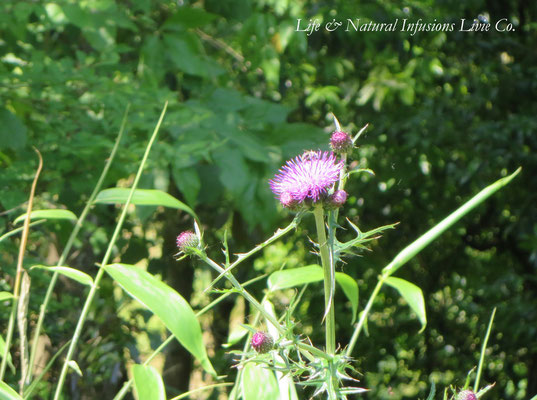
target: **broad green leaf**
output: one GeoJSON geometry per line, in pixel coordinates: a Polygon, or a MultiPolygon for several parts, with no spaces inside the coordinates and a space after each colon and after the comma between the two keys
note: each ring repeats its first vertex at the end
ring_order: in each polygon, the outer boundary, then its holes
{"type": "Polygon", "coordinates": [[[11,299],[13,297],[12,293],[7,292],[3,291],[1,292],[0,293],[0,301],[5,301],[3,300],[11,299]]]}
{"type": "Polygon", "coordinates": [[[1,381],[0,382],[0,400],[22,400],[22,397],[19,396],[18,393],[5,383],[1,381]]]}
{"type": "MultiPolygon", "coordinates": [[[[77,219],[76,215],[69,210],[59,209],[48,209],[44,210],[36,210],[31,212],[30,216],[30,220],[39,219],[64,219],[76,221],[77,219]]],[[[14,222],[16,224],[26,219],[26,212],[16,218],[14,222]]]]}
{"type": "Polygon", "coordinates": [[[355,279],[344,273],[340,272],[336,272],[335,276],[337,284],[339,284],[345,295],[349,300],[351,304],[352,310],[352,316],[351,325],[355,322],[358,309],[359,291],[358,285],[355,279]]]}
{"type": "MultiPolygon", "coordinates": [[[[136,189],[132,199],[131,204],[142,205],[163,206],[182,210],[197,218],[197,217],[193,210],[185,204],[167,193],[159,190],[141,189],[136,189]]],[[[122,204],[126,203],[128,197],[131,189],[127,188],[110,188],[102,191],[98,194],[95,200],[95,203],[102,204],[122,204]]]]}
{"type": "Polygon", "coordinates": [[[166,400],[166,396],[165,389],[162,378],[155,368],[149,365],[133,365],[133,374],[135,389],[135,391],[139,400],[166,400]]]}
{"type": "MultiPolygon", "coordinates": [[[[322,268],[318,265],[311,265],[307,266],[285,270],[277,271],[271,274],[268,279],[268,288],[272,291],[294,287],[323,280],[323,273],[322,268]]],[[[351,303],[353,316],[351,324],[355,320],[358,307],[358,286],[355,280],[347,274],[340,272],[336,272],[336,281],[341,287],[345,295],[351,303]]]]}
{"type": "Polygon", "coordinates": [[[427,323],[425,307],[425,303],[422,291],[420,288],[412,283],[400,278],[393,277],[389,277],[385,279],[385,283],[391,286],[396,289],[407,302],[411,308],[416,314],[421,323],[422,326],[419,332],[421,333],[425,328],[427,323]]]}
{"type": "Polygon", "coordinates": [[[201,188],[201,181],[198,173],[196,169],[191,167],[189,168],[172,168],[172,175],[176,184],[185,197],[189,204],[193,206],[197,205],[197,200],[198,194],[201,188]]]}
{"type": "Polygon", "coordinates": [[[309,283],[321,281],[323,278],[323,273],[322,268],[318,265],[310,265],[308,266],[278,271],[271,274],[268,279],[268,288],[272,291],[294,287],[303,285],[309,283]]]}
{"type": "Polygon", "coordinates": [[[201,327],[193,311],[187,301],[173,289],[147,272],[136,266],[124,264],[112,264],[105,267],[106,272],[117,282],[122,286],[124,290],[158,316],[184,347],[199,360],[206,371],[216,376],[214,369],[208,358],[202,339],[201,327]]]}
{"type": "Polygon", "coordinates": [[[274,374],[271,370],[265,368],[250,361],[244,368],[242,383],[243,400],[280,400],[278,383],[274,374]]]}
{"type": "Polygon", "coordinates": [[[35,265],[30,268],[32,269],[36,268],[50,271],[57,272],[84,285],[92,286],[94,280],[87,274],[83,272],[76,269],[65,266],[53,266],[35,265]]]}

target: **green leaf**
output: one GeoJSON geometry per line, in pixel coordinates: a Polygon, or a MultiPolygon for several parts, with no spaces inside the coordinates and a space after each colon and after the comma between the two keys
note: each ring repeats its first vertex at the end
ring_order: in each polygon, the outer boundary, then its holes
{"type": "MultiPolygon", "coordinates": [[[[18,233],[19,232],[23,231],[24,226],[17,228],[10,231],[0,236],[0,242],[1,242],[9,237],[18,233]]],[[[43,223],[47,221],[44,219],[40,220],[38,220],[33,222],[28,225],[30,226],[35,226],[43,223]]]]}
{"type": "MultiPolygon", "coordinates": [[[[277,271],[271,274],[267,280],[268,288],[272,291],[294,287],[323,280],[323,273],[322,268],[318,265],[311,265],[307,266],[285,270],[277,271]]],[[[355,280],[347,274],[340,272],[336,272],[336,281],[341,287],[345,295],[351,303],[353,317],[351,323],[354,322],[358,308],[358,299],[359,297],[358,286],[355,280]]]]}
{"type": "Polygon", "coordinates": [[[355,279],[348,275],[344,273],[340,272],[336,272],[335,277],[337,282],[341,287],[345,295],[349,300],[351,304],[352,310],[352,316],[351,325],[355,322],[358,309],[359,294],[359,290],[358,285],[355,279]]]}
{"type": "Polygon", "coordinates": [[[172,173],[174,180],[176,184],[190,205],[195,206],[197,202],[197,198],[201,187],[201,183],[198,172],[195,168],[173,168],[172,173]]]}
{"type": "Polygon", "coordinates": [[[32,269],[36,268],[50,271],[57,272],[84,285],[91,286],[93,283],[93,279],[87,274],[83,272],[76,269],[65,266],[51,266],[39,265],[35,265],[30,268],[32,269]]]}
{"type": "Polygon", "coordinates": [[[323,280],[323,275],[322,268],[318,265],[310,265],[308,266],[302,267],[278,271],[275,272],[270,275],[267,282],[269,289],[272,291],[289,288],[323,280]]]}
{"type": "Polygon", "coordinates": [[[250,362],[244,368],[242,383],[243,400],[279,400],[279,390],[276,378],[273,372],[254,363],[250,362]]]}
{"type": "Polygon", "coordinates": [[[149,365],[134,365],[132,370],[134,379],[135,391],[139,400],[166,400],[166,396],[165,389],[161,375],[157,372],[155,368],[149,365]]]}
{"type": "Polygon", "coordinates": [[[15,390],[14,390],[4,382],[0,381],[0,400],[22,400],[22,397],[19,396],[15,390]]]}
{"type": "Polygon", "coordinates": [[[106,272],[117,282],[122,286],[124,290],[158,316],[184,347],[199,360],[206,371],[216,377],[216,373],[208,358],[202,339],[201,327],[193,311],[187,301],[173,289],[147,272],[136,266],[124,264],[112,264],[105,267],[106,272]]]}
{"type": "MultiPolygon", "coordinates": [[[[136,189],[132,199],[131,204],[140,205],[163,206],[182,210],[188,213],[197,219],[197,217],[193,210],[185,204],[169,194],[159,190],[143,189],[136,189]]],[[[95,203],[100,204],[125,204],[131,189],[127,188],[110,188],[102,191],[98,194],[95,200],[95,203]]]]}
{"type": "MultiPolygon", "coordinates": [[[[48,209],[44,210],[36,210],[31,212],[30,216],[30,220],[39,219],[64,219],[76,221],[77,219],[76,215],[69,210],[59,209],[48,209]]],[[[15,218],[14,225],[26,219],[27,213],[25,213],[15,218]]]]}
{"type": "Polygon", "coordinates": [[[416,314],[421,323],[422,326],[419,332],[421,333],[425,328],[427,323],[425,307],[425,303],[422,291],[420,288],[412,283],[400,278],[393,277],[389,277],[385,279],[385,283],[395,288],[407,302],[411,308],[416,314]]]}
{"type": "MultiPolygon", "coordinates": [[[[10,368],[15,375],[15,368],[12,362],[12,359],[11,354],[9,351],[7,354],[7,363],[10,368]]],[[[3,357],[3,356],[5,352],[5,342],[1,335],[0,337],[0,357],[4,358],[3,357]]]]}
{"type": "Polygon", "coordinates": [[[200,8],[195,8],[183,6],[178,8],[177,12],[167,19],[163,26],[163,28],[172,30],[177,28],[177,24],[185,28],[196,28],[207,24],[217,18],[217,15],[209,13],[204,10],[200,8]]]}
{"type": "Polygon", "coordinates": [[[3,291],[1,292],[0,293],[0,301],[2,301],[13,298],[13,297],[12,293],[7,292],[3,291]]]}

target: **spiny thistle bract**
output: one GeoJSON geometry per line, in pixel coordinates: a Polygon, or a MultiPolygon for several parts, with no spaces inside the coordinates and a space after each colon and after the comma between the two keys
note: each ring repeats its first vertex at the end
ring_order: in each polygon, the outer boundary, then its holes
{"type": "Polygon", "coordinates": [[[343,161],[337,161],[334,153],[318,151],[309,151],[287,162],[269,182],[272,191],[278,198],[284,207],[291,208],[303,204],[306,200],[310,200],[315,203],[320,201],[324,195],[328,192],[339,179],[343,165],[343,161]]]}

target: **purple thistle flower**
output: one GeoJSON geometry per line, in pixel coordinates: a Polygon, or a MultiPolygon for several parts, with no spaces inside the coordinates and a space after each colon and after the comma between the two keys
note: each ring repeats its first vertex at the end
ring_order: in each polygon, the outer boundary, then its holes
{"type": "Polygon", "coordinates": [[[473,391],[469,390],[466,390],[459,392],[456,398],[456,400],[477,400],[477,398],[473,391]]]}
{"type": "Polygon", "coordinates": [[[259,353],[266,353],[272,349],[274,345],[274,342],[271,336],[263,332],[259,331],[253,335],[251,342],[252,347],[259,353]]]}
{"type": "Polygon", "coordinates": [[[199,244],[199,240],[196,234],[191,231],[185,231],[181,233],[177,236],[176,242],[177,246],[180,252],[188,253],[190,247],[197,247],[199,244]]]}
{"type": "Polygon", "coordinates": [[[335,153],[347,153],[352,149],[353,145],[353,141],[351,137],[346,133],[341,131],[337,131],[332,134],[330,141],[330,145],[332,149],[335,153]]]}
{"type": "Polygon", "coordinates": [[[313,151],[309,151],[300,156],[288,161],[269,182],[272,191],[277,196],[284,207],[288,207],[292,202],[301,203],[308,199],[310,199],[315,202],[319,201],[321,196],[327,192],[339,178],[343,163],[342,161],[336,161],[336,156],[332,152],[313,151]]]}

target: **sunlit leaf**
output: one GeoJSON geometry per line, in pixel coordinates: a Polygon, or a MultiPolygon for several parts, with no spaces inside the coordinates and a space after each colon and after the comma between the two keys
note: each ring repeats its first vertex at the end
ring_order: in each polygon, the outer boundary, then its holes
{"type": "MultiPolygon", "coordinates": [[[[0,358],[2,358],[4,356],[5,352],[5,342],[1,335],[0,338],[0,358]]],[[[15,372],[15,368],[12,362],[12,359],[11,354],[9,351],[7,354],[7,363],[14,374],[15,372]]]]}
{"type": "Polygon", "coordinates": [[[337,284],[339,284],[345,295],[349,300],[351,304],[352,310],[352,316],[351,325],[356,320],[357,310],[358,312],[359,290],[358,285],[355,279],[348,275],[340,272],[336,272],[335,276],[337,284]]]}
{"type": "Polygon", "coordinates": [[[254,363],[248,363],[244,368],[242,383],[243,400],[280,400],[278,383],[274,374],[272,371],[254,363]]]}
{"type": "Polygon", "coordinates": [[[427,323],[425,307],[425,303],[422,291],[420,288],[412,283],[400,278],[393,277],[389,277],[385,279],[385,283],[395,288],[407,302],[411,308],[416,314],[422,326],[419,332],[422,332],[425,328],[427,323]]]}
{"type": "Polygon", "coordinates": [[[12,293],[7,292],[3,291],[1,292],[0,293],[0,301],[2,301],[13,298],[13,297],[12,293]]]}
{"type": "Polygon", "coordinates": [[[10,386],[5,383],[1,381],[0,382],[0,400],[22,400],[22,397],[19,396],[16,391],[11,388],[10,386]]]}
{"type": "Polygon", "coordinates": [[[133,375],[136,394],[139,400],[166,400],[166,396],[165,389],[161,375],[157,372],[155,368],[149,365],[133,365],[133,375]]]}
{"type": "Polygon", "coordinates": [[[105,267],[106,272],[117,282],[122,286],[124,290],[158,316],[184,347],[200,361],[204,369],[211,374],[217,375],[208,358],[202,339],[201,327],[193,311],[187,301],[173,289],[144,270],[133,265],[121,264],[112,264],[105,267]]]}
{"type": "MultiPolygon", "coordinates": [[[[192,209],[174,197],[167,193],[159,190],[147,189],[136,189],[130,204],[140,205],[161,206],[183,210],[196,218],[196,215],[192,209]]],[[[102,191],[98,194],[95,200],[95,203],[102,204],[125,204],[131,190],[130,188],[110,188],[102,191]]]]}
{"type": "MultiPolygon", "coordinates": [[[[35,210],[30,213],[30,220],[39,219],[64,219],[76,221],[77,219],[76,215],[69,210],[59,209],[47,209],[45,210],[35,210]]],[[[25,220],[27,215],[26,212],[15,219],[14,224],[18,223],[25,220]]]]}
{"type": "Polygon", "coordinates": [[[83,272],[76,269],[65,266],[53,266],[35,265],[30,268],[33,269],[41,269],[54,272],[57,272],[84,285],[92,286],[94,280],[87,274],[83,272]]]}
{"type": "Polygon", "coordinates": [[[68,366],[72,369],[81,377],[83,376],[82,372],[80,368],[76,362],[77,361],[71,360],[68,362],[68,366]]]}
{"type": "MultiPolygon", "coordinates": [[[[309,283],[317,282],[323,280],[323,273],[322,268],[318,265],[310,265],[308,266],[278,271],[271,274],[268,279],[268,286],[271,291],[299,286],[309,283]]],[[[358,286],[355,280],[347,274],[340,272],[336,272],[336,281],[341,287],[345,295],[351,303],[353,316],[351,324],[355,320],[358,307],[358,286]]]]}

